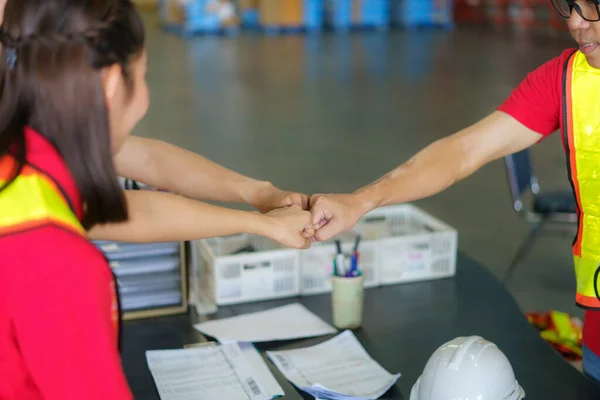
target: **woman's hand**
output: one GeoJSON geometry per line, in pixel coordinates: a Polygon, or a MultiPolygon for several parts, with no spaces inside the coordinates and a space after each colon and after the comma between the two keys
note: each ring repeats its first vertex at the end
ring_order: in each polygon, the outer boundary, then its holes
{"type": "Polygon", "coordinates": [[[261,235],[272,239],[285,246],[298,249],[306,249],[310,247],[314,233],[311,212],[303,210],[302,206],[295,205],[274,210],[264,215],[265,221],[265,231],[260,233],[261,235]]]}

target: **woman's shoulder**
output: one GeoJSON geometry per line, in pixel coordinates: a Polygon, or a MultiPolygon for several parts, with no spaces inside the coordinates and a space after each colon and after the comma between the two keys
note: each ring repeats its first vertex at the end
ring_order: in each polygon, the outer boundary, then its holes
{"type": "Polygon", "coordinates": [[[6,266],[1,273],[18,274],[21,281],[30,283],[34,280],[44,279],[65,274],[94,273],[100,277],[111,278],[110,270],[106,260],[103,255],[86,237],[70,231],[52,223],[48,223],[31,229],[4,235],[0,235],[0,253],[6,266]]]}

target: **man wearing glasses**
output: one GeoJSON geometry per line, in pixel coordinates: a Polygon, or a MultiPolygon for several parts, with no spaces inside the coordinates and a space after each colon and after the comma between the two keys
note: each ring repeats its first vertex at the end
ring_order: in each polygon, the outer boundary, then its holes
{"type": "Polygon", "coordinates": [[[380,206],[413,201],[436,194],[472,174],[485,164],[508,155],[528,148],[559,129],[563,137],[570,182],[577,201],[578,217],[578,231],[572,248],[577,282],[576,301],[586,312],[583,336],[584,344],[584,372],[600,383],[600,244],[600,21],[599,0],[552,0],[555,10],[566,19],[571,34],[579,48],[569,49],[531,72],[495,112],[476,123],[450,136],[434,142],[405,163],[376,181],[350,194],[314,195],[311,200],[311,210],[317,232],[315,238],[322,241],[350,228],[366,213],[380,206]]]}

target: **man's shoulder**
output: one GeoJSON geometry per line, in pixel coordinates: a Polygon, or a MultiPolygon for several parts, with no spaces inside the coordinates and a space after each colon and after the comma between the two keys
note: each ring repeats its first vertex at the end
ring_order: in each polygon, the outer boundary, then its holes
{"type": "Polygon", "coordinates": [[[528,87],[532,87],[538,89],[542,87],[548,87],[553,88],[550,90],[559,90],[561,84],[563,72],[567,61],[570,57],[577,49],[573,48],[569,48],[561,52],[560,54],[540,65],[528,74],[522,85],[528,87]]]}

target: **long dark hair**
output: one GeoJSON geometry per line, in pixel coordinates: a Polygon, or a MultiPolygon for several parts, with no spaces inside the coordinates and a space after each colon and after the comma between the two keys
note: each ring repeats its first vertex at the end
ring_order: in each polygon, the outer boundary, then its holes
{"type": "Polygon", "coordinates": [[[2,48],[0,52],[0,157],[9,153],[16,158],[18,166],[8,184],[16,179],[26,161],[24,128],[28,126],[45,136],[57,149],[66,163],[76,183],[85,206],[83,225],[87,229],[98,223],[117,222],[127,219],[126,203],[116,175],[111,148],[109,119],[100,72],[102,68],[116,64],[121,65],[126,83],[133,84],[129,64],[143,52],[145,38],[143,23],[131,0],[8,0],[0,33],[2,48]]]}

